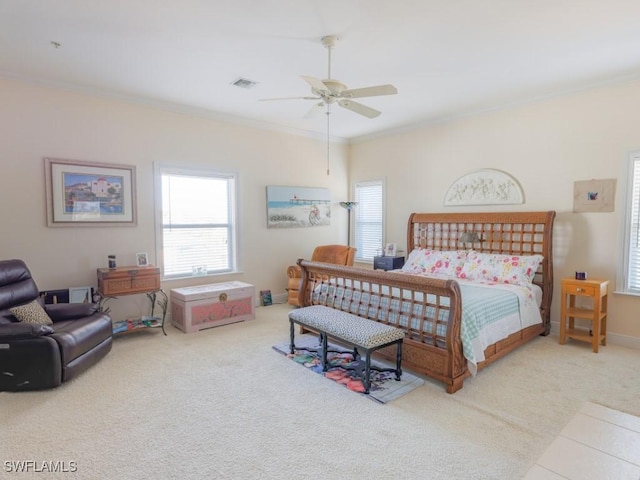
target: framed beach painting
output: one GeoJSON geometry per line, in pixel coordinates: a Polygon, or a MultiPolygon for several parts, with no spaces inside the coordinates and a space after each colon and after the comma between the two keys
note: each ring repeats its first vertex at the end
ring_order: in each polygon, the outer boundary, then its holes
{"type": "Polygon", "coordinates": [[[283,228],[308,227],[330,225],[331,210],[329,189],[325,188],[276,186],[267,186],[267,228],[283,228]]]}
{"type": "Polygon", "coordinates": [[[135,180],[135,170],[134,166],[45,158],[45,183],[47,203],[47,226],[85,226],[116,225],[133,226],[136,222],[135,180]]]}

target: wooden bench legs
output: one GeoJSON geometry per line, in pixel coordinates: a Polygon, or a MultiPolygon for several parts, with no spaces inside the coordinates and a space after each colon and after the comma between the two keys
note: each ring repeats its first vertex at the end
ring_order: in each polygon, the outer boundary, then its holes
{"type": "MultiPolygon", "coordinates": [[[[330,367],[327,356],[329,351],[340,351],[328,349],[328,339],[330,337],[340,342],[350,344],[354,349],[350,352],[341,352],[352,354],[354,366],[349,367],[341,366],[345,370],[355,371],[358,376],[362,379],[366,394],[369,394],[371,386],[371,371],[382,372],[395,372],[395,381],[400,381],[402,373],[401,365],[402,361],[402,338],[373,347],[367,348],[357,345],[337,336],[323,331],[319,331],[320,339],[320,353],[323,372],[328,371],[330,367]],[[395,344],[397,347],[396,360],[396,364],[395,368],[378,367],[371,365],[371,354],[377,350],[395,344]],[[362,361],[360,351],[364,352],[364,366],[362,361]]],[[[305,326],[304,324],[293,319],[290,319],[290,353],[294,354],[296,349],[295,344],[295,323],[305,326]]]]}
{"type": "MultiPolygon", "coordinates": [[[[363,374],[360,375],[363,381],[365,388],[365,393],[369,394],[371,383],[371,370],[379,372],[395,372],[395,380],[400,382],[402,373],[401,367],[402,355],[402,339],[401,339],[368,349],[360,347],[354,347],[354,360],[355,362],[360,355],[358,353],[357,348],[361,348],[365,353],[364,362],[365,362],[363,374]],[[396,368],[388,368],[371,366],[371,355],[374,351],[395,344],[397,345],[396,358],[396,368]]],[[[359,371],[361,368],[341,367],[350,370],[354,370],[359,371]]]]}

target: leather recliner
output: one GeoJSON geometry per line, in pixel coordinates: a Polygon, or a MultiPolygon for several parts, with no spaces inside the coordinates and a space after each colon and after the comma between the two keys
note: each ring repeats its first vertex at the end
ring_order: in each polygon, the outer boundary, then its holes
{"type": "Polygon", "coordinates": [[[28,268],[22,260],[0,260],[0,391],[36,390],[55,387],[75,377],[89,368],[106,355],[112,349],[112,320],[107,314],[97,311],[98,305],[91,303],[77,303],[44,305],[39,296],[39,291],[28,268]],[[27,304],[35,299],[38,300],[52,321],[53,325],[43,325],[20,322],[8,309],[27,304]]]}
{"type": "MultiPolygon", "coordinates": [[[[356,248],[343,245],[325,245],[316,247],[312,254],[311,261],[321,262],[349,266],[353,266],[355,258],[356,248]]],[[[301,279],[301,269],[296,265],[288,266],[287,273],[289,278],[288,283],[288,303],[292,305],[299,306],[298,293],[299,295],[299,286],[301,279]]]]}

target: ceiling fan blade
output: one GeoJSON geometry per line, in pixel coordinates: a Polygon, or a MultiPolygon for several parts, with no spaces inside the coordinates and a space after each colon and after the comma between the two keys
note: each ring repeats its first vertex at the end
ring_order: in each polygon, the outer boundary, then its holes
{"type": "Polygon", "coordinates": [[[380,85],[355,89],[346,90],[342,92],[341,97],[346,98],[358,98],[375,96],[390,95],[397,94],[397,90],[395,86],[388,84],[384,85],[380,85]]]}
{"type": "Polygon", "coordinates": [[[382,113],[377,110],[362,104],[355,102],[351,100],[346,100],[342,99],[337,103],[342,107],[369,118],[374,118],[380,115],[382,113]]]}
{"type": "Polygon", "coordinates": [[[314,77],[306,76],[302,75],[301,78],[307,82],[312,88],[313,89],[317,91],[322,92],[330,93],[330,91],[324,83],[320,80],[314,77]]]}
{"type": "Polygon", "coordinates": [[[303,99],[306,100],[319,100],[322,98],[320,97],[300,96],[296,97],[285,97],[273,98],[269,98],[257,99],[260,101],[270,101],[289,100],[303,99]]]}
{"type": "Polygon", "coordinates": [[[325,106],[324,102],[320,102],[316,104],[306,113],[307,114],[303,117],[306,119],[312,118],[316,116],[320,113],[324,111],[324,106],[325,106]]]}

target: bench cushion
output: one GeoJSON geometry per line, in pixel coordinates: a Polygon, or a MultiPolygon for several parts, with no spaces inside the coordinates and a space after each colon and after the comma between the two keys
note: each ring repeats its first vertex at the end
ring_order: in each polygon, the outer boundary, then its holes
{"type": "Polygon", "coordinates": [[[292,310],[289,314],[290,320],[320,331],[360,347],[369,349],[381,346],[404,338],[404,331],[397,328],[328,307],[319,305],[315,305],[292,310]]]}

